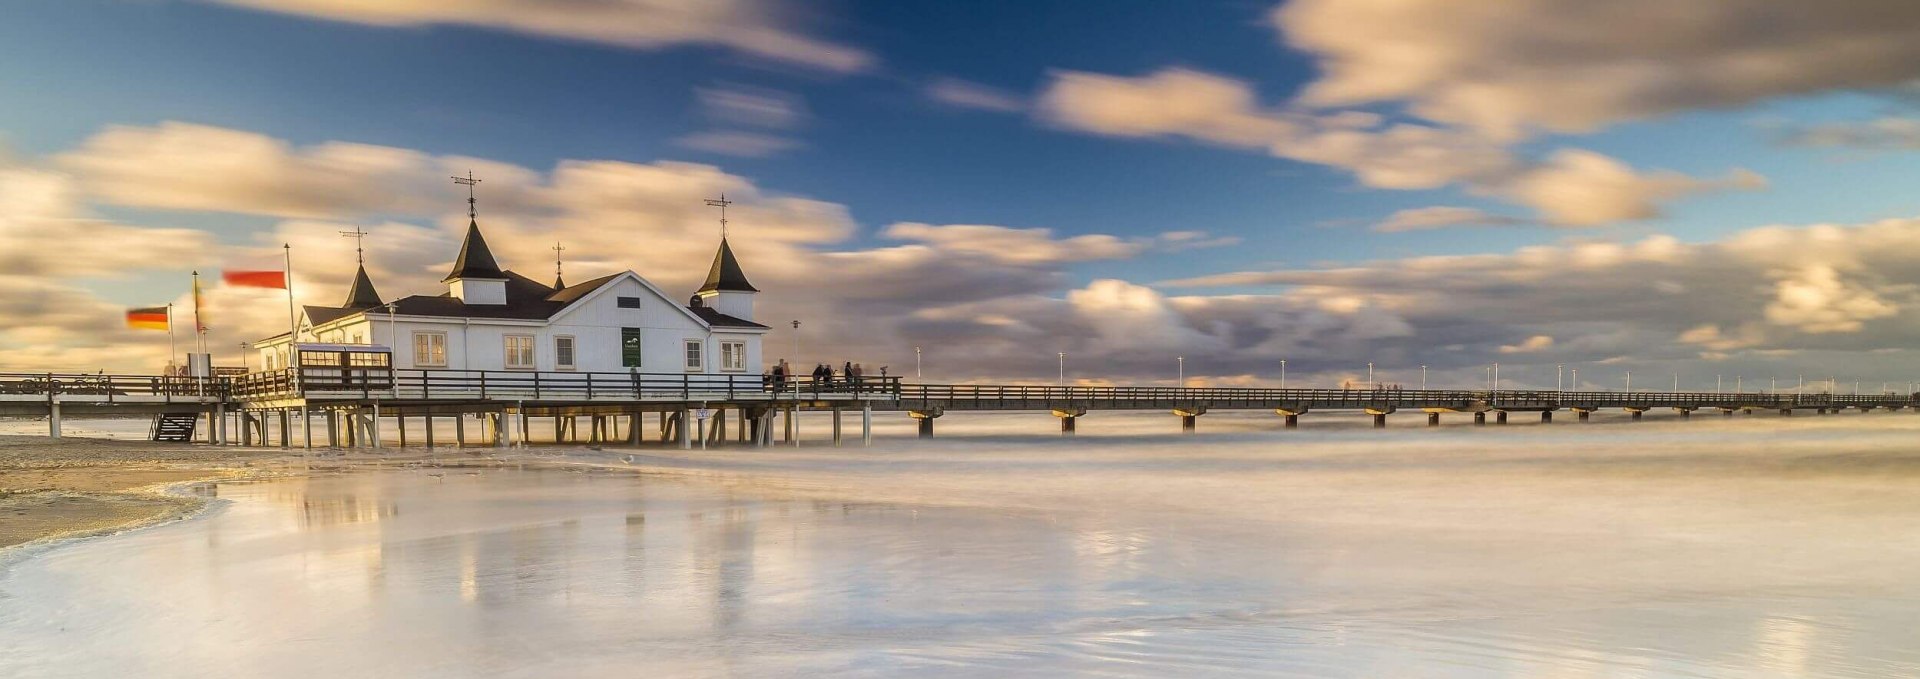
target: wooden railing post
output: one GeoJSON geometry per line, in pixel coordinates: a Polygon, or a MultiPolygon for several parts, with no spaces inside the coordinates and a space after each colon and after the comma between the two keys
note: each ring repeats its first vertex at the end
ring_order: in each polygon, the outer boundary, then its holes
{"type": "Polygon", "coordinates": [[[486,374],[484,370],[479,372],[480,398],[484,400],[488,397],[486,374]]]}

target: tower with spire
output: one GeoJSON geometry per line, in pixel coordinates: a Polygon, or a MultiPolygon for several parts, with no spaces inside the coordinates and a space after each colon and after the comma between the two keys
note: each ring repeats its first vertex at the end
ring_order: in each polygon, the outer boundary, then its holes
{"type": "Polygon", "coordinates": [[[382,306],[384,302],[375,288],[365,268],[363,238],[369,234],[356,226],[352,231],[341,231],[342,237],[353,237],[356,241],[357,272],[341,308],[346,309],[366,309],[382,306]]]}
{"type": "Polygon", "coordinates": [[[507,276],[499,266],[477,225],[477,202],[472,188],[481,181],[469,174],[465,177],[453,177],[454,181],[469,187],[469,227],[451,271],[441,282],[449,284],[449,295],[467,305],[503,305],[507,303],[506,288],[507,276]]]}
{"type": "Polygon", "coordinates": [[[747,321],[753,321],[754,296],[758,291],[748,280],[728,242],[726,208],[731,203],[723,193],[720,199],[707,201],[708,205],[721,208],[721,239],[704,284],[695,295],[702,305],[723,314],[747,321]]]}

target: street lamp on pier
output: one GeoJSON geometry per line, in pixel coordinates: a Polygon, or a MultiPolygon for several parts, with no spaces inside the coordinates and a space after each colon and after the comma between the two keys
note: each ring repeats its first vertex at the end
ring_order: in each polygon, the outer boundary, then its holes
{"type": "Polygon", "coordinates": [[[1280,388],[1284,391],[1286,388],[1286,366],[1287,362],[1286,359],[1280,359],[1280,388]]]}
{"type": "Polygon", "coordinates": [[[1421,390],[1427,390],[1427,366],[1423,364],[1420,366],[1421,372],[1421,390]]]}
{"type": "Polygon", "coordinates": [[[1176,357],[1178,368],[1178,383],[1180,388],[1185,388],[1186,385],[1184,377],[1184,356],[1176,357]]]}
{"type": "Polygon", "coordinates": [[[1059,386],[1065,386],[1064,375],[1064,369],[1065,359],[1067,354],[1064,352],[1058,352],[1059,366],[1059,386]]]}
{"type": "Polygon", "coordinates": [[[915,376],[917,380],[922,378],[922,348],[918,346],[914,347],[916,362],[915,376]]]}
{"type": "Polygon", "coordinates": [[[1368,389],[1370,390],[1379,388],[1374,378],[1374,364],[1371,362],[1367,362],[1368,389]]]}

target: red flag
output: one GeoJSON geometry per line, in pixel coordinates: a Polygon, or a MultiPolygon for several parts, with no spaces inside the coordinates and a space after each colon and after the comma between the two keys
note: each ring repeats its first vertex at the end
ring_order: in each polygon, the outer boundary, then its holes
{"type": "Polygon", "coordinates": [[[273,270],[258,271],[252,270],[229,270],[222,272],[223,281],[228,285],[240,287],[253,287],[283,289],[287,288],[285,272],[273,270]]]}

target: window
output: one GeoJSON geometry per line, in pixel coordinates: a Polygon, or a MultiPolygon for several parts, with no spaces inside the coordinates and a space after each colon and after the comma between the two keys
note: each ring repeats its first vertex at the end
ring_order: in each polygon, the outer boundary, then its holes
{"type": "Polygon", "coordinates": [[[623,327],[621,331],[621,354],[623,367],[635,368],[642,367],[641,328],[623,327]]]}
{"type": "Polygon", "coordinates": [[[685,367],[687,371],[699,371],[704,369],[703,356],[704,341],[697,339],[689,339],[684,341],[685,367]]]}
{"type": "Polygon", "coordinates": [[[505,367],[509,369],[531,369],[535,368],[534,359],[534,337],[529,335],[505,335],[503,339],[505,350],[505,367]]]}
{"type": "Polygon", "coordinates": [[[637,309],[641,308],[641,301],[639,297],[619,296],[616,300],[618,308],[631,309],[637,309]]]}
{"type": "Polygon", "coordinates": [[[570,370],[575,368],[575,341],[573,336],[555,336],[554,342],[556,361],[556,368],[564,370],[570,370]]]}
{"type": "Polygon", "coordinates": [[[359,332],[353,333],[351,343],[354,344],[364,344],[363,335],[359,332]]]}
{"type": "Polygon", "coordinates": [[[443,367],[447,366],[446,357],[446,334],[442,332],[414,332],[413,337],[414,344],[413,363],[415,367],[443,367]]]}
{"type": "Polygon", "coordinates": [[[746,366],[746,346],[744,342],[734,341],[724,341],[720,343],[721,362],[720,369],[724,371],[744,371],[746,366]]]}

